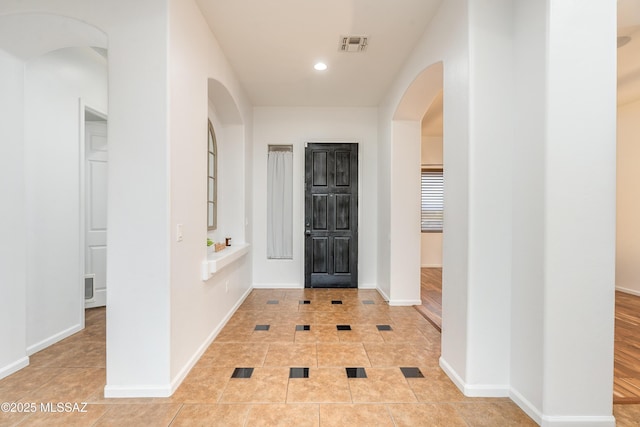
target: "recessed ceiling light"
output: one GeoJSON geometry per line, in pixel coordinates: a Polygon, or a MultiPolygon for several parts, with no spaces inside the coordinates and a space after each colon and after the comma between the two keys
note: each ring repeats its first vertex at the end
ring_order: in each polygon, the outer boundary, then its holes
{"type": "Polygon", "coordinates": [[[326,64],[322,62],[319,62],[314,65],[314,69],[318,71],[323,71],[327,69],[328,68],[326,64]]]}

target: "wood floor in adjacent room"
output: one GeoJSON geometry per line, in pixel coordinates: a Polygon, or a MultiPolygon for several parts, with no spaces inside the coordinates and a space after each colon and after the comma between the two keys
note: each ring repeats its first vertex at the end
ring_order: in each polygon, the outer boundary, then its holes
{"type": "MultiPolygon", "coordinates": [[[[614,404],[640,404],[640,302],[640,297],[616,291],[615,324],[614,366],[614,404]]],[[[442,268],[422,268],[421,273],[421,297],[423,305],[415,308],[428,320],[439,328],[441,327],[442,309],[442,268]]],[[[635,410],[635,421],[632,425],[640,426],[640,405],[636,409],[628,408],[628,410],[635,410]]]]}
{"type": "Polygon", "coordinates": [[[421,295],[422,305],[415,308],[439,331],[441,331],[442,315],[442,268],[421,268],[421,295]]]}
{"type": "MultiPolygon", "coordinates": [[[[640,297],[617,291],[616,296],[615,324],[614,365],[614,403],[640,403],[640,297]]],[[[640,417],[638,422],[640,426],[640,417]]]]}

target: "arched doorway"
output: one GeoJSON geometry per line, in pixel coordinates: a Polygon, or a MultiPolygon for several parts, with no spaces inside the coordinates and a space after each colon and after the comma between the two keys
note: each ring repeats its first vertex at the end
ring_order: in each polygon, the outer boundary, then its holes
{"type": "Polygon", "coordinates": [[[391,171],[391,217],[393,236],[391,242],[390,285],[389,304],[420,305],[420,291],[421,241],[420,228],[421,218],[420,199],[422,128],[422,121],[429,107],[443,89],[443,63],[439,62],[429,66],[418,75],[407,89],[399,103],[393,116],[391,131],[391,156],[392,160],[391,171]]]}
{"type": "Polygon", "coordinates": [[[0,371],[0,378],[27,365],[29,356],[75,333],[84,328],[84,275],[85,271],[84,228],[85,197],[83,191],[85,107],[107,114],[107,35],[99,29],[74,18],[52,14],[25,13],[0,16],[0,49],[3,65],[0,75],[4,83],[13,88],[0,102],[2,111],[12,111],[5,138],[12,151],[2,158],[14,165],[9,169],[3,167],[3,181],[16,183],[16,190],[8,195],[5,223],[12,223],[12,237],[5,240],[3,249],[11,248],[11,260],[0,279],[4,283],[6,274],[15,291],[2,301],[12,307],[0,308],[7,318],[2,323],[13,325],[10,338],[0,355],[0,370],[8,360],[18,359],[7,372],[0,371]]]}

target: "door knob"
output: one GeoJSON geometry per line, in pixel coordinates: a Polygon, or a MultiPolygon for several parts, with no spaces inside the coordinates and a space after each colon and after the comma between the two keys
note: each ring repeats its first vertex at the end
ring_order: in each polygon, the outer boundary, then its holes
{"type": "Polygon", "coordinates": [[[311,235],[311,230],[306,230],[305,233],[308,237],[309,236],[311,235]]]}

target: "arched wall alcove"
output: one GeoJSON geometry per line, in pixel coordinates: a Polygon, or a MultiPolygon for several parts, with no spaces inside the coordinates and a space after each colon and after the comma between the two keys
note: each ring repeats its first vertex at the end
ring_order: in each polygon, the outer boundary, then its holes
{"type": "Polygon", "coordinates": [[[399,102],[393,115],[391,127],[391,192],[390,233],[391,237],[390,248],[390,278],[389,302],[393,305],[421,305],[420,294],[420,160],[421,144],[421,122],[427,110],[443,87],[443,62],[436,62],[421,71],[408,87],[399,102]]]}
{"type": "Polygon", "coordinates": [[[225,85],[216,79],[208,78],[208,116],[213,125],[217,141],[219,181],[217,187],[218,191],[219,219],[217,229],[208,233],[214,241],[222,242],[227,237],[232,237],[232,241],[239,243],[246,241],[244,220],[245,216],[245,174],[244,125],[242,115],[235,100],[225,85]]]}

